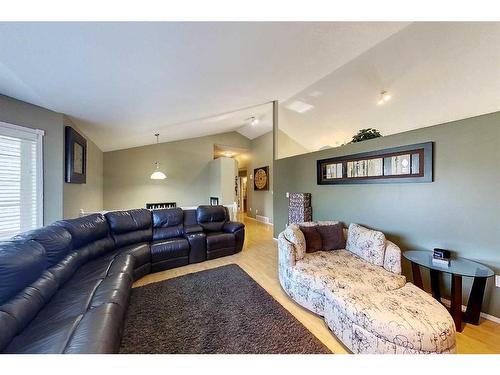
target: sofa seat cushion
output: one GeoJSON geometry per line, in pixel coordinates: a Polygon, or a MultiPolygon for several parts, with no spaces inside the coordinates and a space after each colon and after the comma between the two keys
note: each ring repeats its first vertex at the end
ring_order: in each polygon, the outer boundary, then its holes
{"type": "Polygon", "coordinates": [[[130,274],[124,273],[116,273],[99,279],[88,280],[84,282],[74,283],[67,285],[56,293],[49,302],[39,313],[32,323],[37,324],[38,321],[57,321],[83,314],[88,310],[105,303],[116,303],[125,308],[127,303],[133,278],[130,274]]]}
{"type": "Polygon", "coordinates": [[[116,251],[93,260],[85,264],[77,270],[73,276],[66,285],[69,287],[91,281],[102,279],[110,275],[120,273],[128,273],[132,278],[135,264],[134,258],[130,255],[121,255],[116,251]]]}
{"type": "Polygon", "coordinates": [[[334,251],[321,251],[304,255],[303,259],[297,261],[295,266],[291,270],[291,277],[295,282],[298,287],[305,287],[317,293],[324,294],[326,288],[334,289],[358,289],[360,288],[372,290],[390,290],[400,288],[405,284],[406,280],[404,276],[394,274],[380,267],[367,262],[349,251],[343,249],[334,251]]]}
{"type": "Polygon", "coordinates": [[[106,354],[118,353],[122,334],[125,311],[122,307],[115,303],[106,303],[90,310],[84,315],[79,323],[75,328],[73,333],[64,350],[64,354],[92,354],[97,353],[102,354],[106,354]]]}
{"type": "Polygon", "coordinates": [[[74,331],[83,316],[81,315],[75,317],[71,317],[64,320],[52,321],[53,320],[38,321],[37,324],[31,324],[20,334],[14,338],[4,351],[5,354],[14,353],[39,354],[59,354],[63,352],[74,331]]]}
{"type": "Polygon", "coordinates": [[[62,353],[70,348],[69,352],[79,352],[82,345],[70,346],[75,343],[75,335],[79,334],[79,340],[88,341],[87,345],[82,352],[96,353],[109,352],[109,348],[115,348],[116,342],[120,337],[120,329],[128,303],[132,281],[131,275],[124,273],[116,273],[101,279],[93,280],[71,285],[67,285],[56,293],[50,301],[39,313],[36,317],[19,335],[15,337],[6,349],[5,353],[62,353]],[[92,315],[93,319],[110,318],[109,311],[109,305],[115,306],[111,318],[119,320],[105,323],[110,327],[101,327],[103,333],[92,333],[92,337],[86,337],[82,324],[89,324],[93,326],[100,326],[105,325],[97,322],[87,323],[92,315]],[[98,345],[104,345],[103,350],[98,345]],[[93,311],[98,309],[101,313],[93,311]]]}
{"type": "Polygon", "coordinates": [[[83,314],[61,320],[47,320],[30,325],[19,335],[14,338],[3,353],[51,354],[72,353],[118,353],[125,311],[121,306],[115,303],[105,303],[89,310],[83,314]]]}
{"type": "Polygon", "coordinates": [[[83,314],[89,307],[94,294],[103,279],[97,279],[66,286],[58,291],[39,313],[33,321],[32,324],[37,325],[52,321],[60,321],[83,314]]]}
{"type": "Polygon", "coordinates": [[[234,234],[230,233],[216,232],[211,233],[207,233],[206,240],[207,238],[207,252],[218,250],[227,249],[235,249],[235,238],[234,234]]]}
{"type": "Polygon", "coordinates": [[[177,258],[182,257],[188,257],[189,253],[189,244],[186,238],[172,238],[170,239],[154,241],[151,245],[151,258],[153,263],[159,262],[165,260],[177,258]]]}
{"type": "Polygon", "coordinates": [[[371,346],[379,346],[383,348],[382,352],[401,352],[401,347],[408,353],[430,352],[434,353],[451,352],[455,349],[455,326],[452,318],[445,307],[428,294],[409,282],[401,288],[395,290],[375,292],[368,289],[359,289],[327,290],[326,297],[325,317],[334,332],[341,332],[345,330],[351,330],[355,347],[359,348],[358,352],[380,352],[381,348],[371,346]],[[345,317],[337,320],[333,315],[345,317]]]}

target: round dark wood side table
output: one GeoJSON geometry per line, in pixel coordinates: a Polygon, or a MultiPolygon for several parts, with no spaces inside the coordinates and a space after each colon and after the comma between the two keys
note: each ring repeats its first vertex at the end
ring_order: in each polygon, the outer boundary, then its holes
{"type": "Polygon", "coordinates": [[[451,259],[449,266],[432,263],[433,253],[429,251],[422,251],[412,250],[403,252],[403,256],[411,262],[414,284],[423,290],[423,285],[420,270],[420,266],[430,269],[431,288],[433,297],[441,303],[440,282],[440,273],[446,273],[451,274],[451,299],[450,314],[452,315],[457,331],[462,333],[462,321],[478,325],[485,288],[486,280],[494,275],[493,270],[479,263],[460,257],[455,257],[451,259]],[[462,313],[462,277],[473,277],[473,285],[469,297],[465,313],[462,313]]]}

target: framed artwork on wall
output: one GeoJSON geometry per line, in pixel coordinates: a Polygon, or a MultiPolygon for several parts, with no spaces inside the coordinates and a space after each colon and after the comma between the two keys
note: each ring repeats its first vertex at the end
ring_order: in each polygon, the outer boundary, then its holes
{"type": "Polygon", "coordinates": [[[266,167],[262,167],[254,169],[254,190],[257,191],[265,191],[269,190],[269,166],[264,166],[266,167]]]}
{"type": "Polygon", "coordinates": [[[86,183],[86,166],[87,146],[87,142],[85,138],[71,127],[66,125],[65,130],[65,182],[70,183],[82,184],[86,183]]]}

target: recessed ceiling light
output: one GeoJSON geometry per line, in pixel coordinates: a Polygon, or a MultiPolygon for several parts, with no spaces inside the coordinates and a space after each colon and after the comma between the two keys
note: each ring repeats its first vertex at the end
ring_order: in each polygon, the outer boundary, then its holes
{"type": "Polygon", "coordinates": [[[228,151],[226,152],[224,152],[224,156],[228,157],[232,157],[233,155],[234,154],[228,151]]]}
{"type": "Polygon", "coordinates": [[[379,99],[377,102],[378,105],[382,105],[389,101],[391,99],[391,95],[386,91],[384,91],[386,90],[382,91],[381,90],[379,99]]]}
{"type": "Polygon", "coordinates": [[[252,117],[246,119],[245,121],[247,121],[251,124],[250,125],[254,126],[258,124],[259,122],[259,121],[256,117],[252,116],[252,117]]]}

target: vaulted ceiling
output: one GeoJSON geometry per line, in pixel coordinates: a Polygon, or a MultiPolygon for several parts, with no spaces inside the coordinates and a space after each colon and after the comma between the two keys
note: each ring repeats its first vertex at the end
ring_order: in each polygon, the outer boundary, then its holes
{"type": "Polygon", "coordinates": [[[412,24],[281,103],[279,121],[280,129],[304,148],[283,152],[278,139],[278,157],[284,157],[303,152],[338,146],[351,140],[353,135],[360,129],[372,127],[380,130],[383,135],[387,135],[471,117],[492,112],[500,111],[500,23],[474,22],[427,22],[412,24]],[[393,97],[382,106],[377,103],[384,89],[393,97]]]}
{"type": "Polygon", "coordinates": [[[0,23],[0,93],[68,115],[104,151],[119,149],[155,143],[154,132],[161,132],[161,142],[235,130],[250,138],[260,135],[270,123],[263,120],[260,129],[248,127],[248,117],[264,115],[251,107],[275,100],[286,100],[309,85],[344,65],[382,41],[406,27],[409,23],[356,22],[288,23],[90,23],[0,23]]]}

